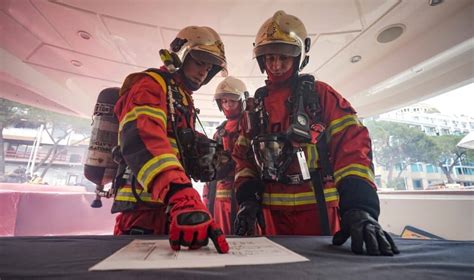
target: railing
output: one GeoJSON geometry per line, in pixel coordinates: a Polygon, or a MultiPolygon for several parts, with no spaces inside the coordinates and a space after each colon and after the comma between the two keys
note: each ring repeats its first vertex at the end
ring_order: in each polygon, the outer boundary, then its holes
{"type": "MultiPolygon", "coordinates": [[[[82,158],[82,155],[76,154],[68,154],[66,150],[65,152],[60,152],[57,156],[56,154],[55,162],[68,163],[70,162],[71,156],[76,158],[70,163],[76,163],[81,162],[82,158]],[[79,160],[78,160],[76,155],[79,155],[79,160]]],[[[25,152],[9,151],[7,150],[5,155],[5,159],[8,160],[24,160],[28,161],[30,154],[30,152],[24,151],[25,152]]],[[[40,161],[46,158],[47,152],[38,152],[37,156],[36,157],[36,161],[40,161]]]]}

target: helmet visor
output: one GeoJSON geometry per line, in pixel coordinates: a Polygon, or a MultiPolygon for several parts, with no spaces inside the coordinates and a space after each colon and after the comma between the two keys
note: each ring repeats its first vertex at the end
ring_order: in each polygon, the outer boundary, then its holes
{"type": "Polygon", "coordinates": [[[235,101],[240,101],[241,99],[241,95],[233,93],[227,92],[223,92],[221,93],[216,93],[214,98],[215,100],[219,100],[224,98],[229,99],[235,101]]]}
{"type": "Polygon", "coordinates": [[[212,64],[218,66],[222,68],[225,68],[225,60],[217,56],[210,52],[202,50],[198,50],[194,49],[190,51],[190,55],[196,60],[201,61],[212,64]]]}
{"type": "Polygon", "coordinates": [[[286,43],[274,42],[272,42],[267,44],[261,45],[255,48],[255,54],[254,52],[255,57],[258,57],[262,55],[271,54],[277,54],[284,55],[292,57],[296,57],[301,54],[301,49],[299,46],[286,43]]]}

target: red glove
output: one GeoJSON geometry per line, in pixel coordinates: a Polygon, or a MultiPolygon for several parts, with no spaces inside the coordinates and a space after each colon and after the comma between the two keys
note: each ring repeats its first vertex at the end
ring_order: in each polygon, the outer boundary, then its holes
{"type": "Polygon", "coordinates": [[[194,249],[198,249],[208,244],[208,238],[211,238],[215,247],[219,253],[226,253],[230,250],[228,244],[222,231],[214,221],[206,207],[202,202],[197,191],[191,187],[187,187],[178,191],[171,196],[169,200],[169,214],[170,220],[169,239],[172,250],[180,250],[181,245],[194,249]]]}

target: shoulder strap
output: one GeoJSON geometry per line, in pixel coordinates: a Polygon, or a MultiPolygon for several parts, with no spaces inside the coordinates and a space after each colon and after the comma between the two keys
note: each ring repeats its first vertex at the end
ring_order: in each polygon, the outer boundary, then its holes
{"type": "MultiPolygon", "coordinates": [[[[325,181],[332,177],[332,170],[329,158],[329,151],[325,136],[326,132],[325,129],[316,145],[318,151],[321,167],[320,169],[310,173],[313,183],[315,196],[319,212],[322,235],[331,235],[327,210],[324,192],[325,181]]],[[[321,123],[322,119],[319,96],[315,89],[315,81],[314,76],[307,74],[298,76],[296,89],[303,98],[304,107],[313,123],[321,123]]]]}
{"type": "Polygon", "coordinates": [[[266,86],[262,86],[255,91],[254,97],[256,105],[255,107],[256,119],[258,121],[254,124],[256,127],[255,132],[256,130],[258,134],[259,133],[265,132],[268,126],[268,118],[264,105],[264,99],[268,94],[268,90],[266,86]]]}
{"type": "Polygon", "coordinates": [[[216,135],[216,139],[213,139],[219,144],[223,144],[223,135],[225,132],[225,126],[227,122],[227,120],[225,120],[216,128],[217,132],[216,135]]]}
{"type": "Polygon", "coordinates": [[[315,86],[316,82],[314,76],[309,74],[302,74],[298,76],[296,89],[301,89],[303,97],[304,106],[312,121],[317,123],[321,122],[321,111],[319,97],[318,92],[316,92],[315,86]]]}
{"type": "Polygon", "coordinates": [[[223,121],[219,126],[218,125],[216,129],[219,130],[225,128],[226,123],[227,125],[227,120],[223,121]]]}

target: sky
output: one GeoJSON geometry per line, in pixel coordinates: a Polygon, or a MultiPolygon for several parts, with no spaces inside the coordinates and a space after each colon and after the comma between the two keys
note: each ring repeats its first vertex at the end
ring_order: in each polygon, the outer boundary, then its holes
{"type": "Polygon", "coordinates": [[[428,104],[438,109],[441,113],[448,114],[465,115],[469,116],[474,117],[474,83],[472,83],[467,85],[446,93],[430,99],[426,100],[420,103],[428,104]]]}

